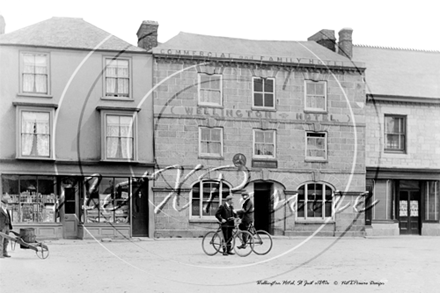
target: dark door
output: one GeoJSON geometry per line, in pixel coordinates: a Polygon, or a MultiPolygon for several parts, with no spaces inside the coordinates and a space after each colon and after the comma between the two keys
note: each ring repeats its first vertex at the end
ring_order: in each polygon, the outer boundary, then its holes
{"type": "Polygon", "coordinates": [[[148,192],[148,180],[147,180],[134,183],[132,188],[133,192],[132,199],[132,215],[131,219],[132,227],[132,237],[148,237],[148,226],[149,222],[148,219],[149,215],[148,192]]]}
{"type": "Polygon", "coordinates": [[[271,193],[272,183],[254,183],[254,225],[257,230],[264,230],[273,235],[273,206],[271,198],[271,193]]]}
{"type": "Polygon", "coordinates": [[[398,210],[399,218],[399,223],[400,233],[405,235],[409,234],[413,234],[420,235],[420,191],[410,190],[400,190],[399,195],[399,212],[398,210]]]}

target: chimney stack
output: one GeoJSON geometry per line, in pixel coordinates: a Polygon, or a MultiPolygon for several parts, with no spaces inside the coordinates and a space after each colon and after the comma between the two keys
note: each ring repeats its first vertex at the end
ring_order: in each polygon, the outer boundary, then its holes
{"type": "Polygon", "coordinates": [[[3,34],[5,34],[5,28],[6,24],[3,16],[1,14],[0,16],[0,35],[3,34]]]}
{"type": "Polygon", "coordinates": [[[143,21],[137,33],[138,41],[138,47],[144,48],[148,51],[158,45],[157,36],[158,38],[158,26],[159,26],[158,22],[149,20],[147,21],[143,21]]]}
{"type": "Polygon", "coordinates": [[[344,28],[339,31],[339,32],[338,53],[341,55],[346,57],[350,59],[352,58],[352,47],[353,49],[352,36],[353,30],[350,28],[344,28]]]}
{"type": "Polygon", "coordinates": [[[323,29],[307,39],[309,41],[314,41],[323,46],[333,51],[334,52],[336,52],[335,45],[336,41],[335,34],[334,30],[323,29]]]}

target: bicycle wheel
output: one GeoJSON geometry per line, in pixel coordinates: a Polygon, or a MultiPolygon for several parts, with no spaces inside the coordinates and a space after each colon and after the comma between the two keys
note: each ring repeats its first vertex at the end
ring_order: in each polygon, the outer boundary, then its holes
{"type": "Polygon", "coordinates": [[[212,256],[216,254],[221,249],[222,245],[222,240],[220,236],[217,232],[213,231],[209,232],[203,237],[202,242],[202,248],[205,253],[210,256],[212,256]]]}
{"type": "Polygon", "coordinates": [[[253,240],[252,234],[246,231],[240,231],[234,236],[233,241],[233,243],[232,243],[235,253],[240,256],[243,257],[247,256],[252,252],[253,240]],[[245,240],[244,242],[243,240],[243,235],[245,240]]]}
{"type": "Polygon", "coordinates": [[[268,253],[271,249],[273,244],[273,241],[269,233],[263,230],[258,230],[253,236],[253,244],[252,248],[255,253],[259,255],[264,255],[268,253]]]}

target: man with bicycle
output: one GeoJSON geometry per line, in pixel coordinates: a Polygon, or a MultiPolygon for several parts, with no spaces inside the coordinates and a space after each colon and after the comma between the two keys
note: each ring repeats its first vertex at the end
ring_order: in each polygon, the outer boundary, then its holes
{"type": "MultiPolygon", "coordinates": [[[[242,230],[247,231],[250,225],[253,223],[254,219],[254,207],[249,194],[246,190],[241,193],[243,202],[242,203],[242,208],[236,212],[241,219],[241,222],[238,229],[242,230]]],[[[243,239],[243,244],[237,247],[237,248],[242,249],[246,247],[247,239],[243,239]]],[[[247,237],[244,233],[243,238],[247,237]]]]}
{"type": "Polygon", "coordinates": [[[223,248],[223,255],[225,256],[234,254],[232,251],[231,242],[232,232],[234,228],[235,214],[232,204],[234,196],[230,195],[225,198],[225,203],[219,206],[215,216],[221,223],[221,227],[223,234],[223,236],[227,246],[223,248]]]}

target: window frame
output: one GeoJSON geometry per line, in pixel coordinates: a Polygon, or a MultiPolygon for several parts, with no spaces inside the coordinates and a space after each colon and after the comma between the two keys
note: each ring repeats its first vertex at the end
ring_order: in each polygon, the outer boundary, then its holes
{"type": "Polygon", "coordinates": [[[231,185],[227,183],[223,180],[218,180],[208,179],[204,180],[200,180],[191,185],[190,197],[190,201],[189,216],[190,220],[204,220],[217,221],[217,220],[214,212],[214,215],[210,216],[203,215],[203,192],[201,196],[202,200],[200,198],[200,194],[198,199],[199,201],[199,214],[194,216],[193,211],[193,202],[194,198],[193,195],[194,187],[199,184],[199,191],[203,191],[203,183],[207,183],[211,184],[214,183],[218,183],[220,187],[218,192],[220,196],[218,200],[219,206],[223,204],[223,185],[227,186],[229,190],[229,193],[224,196],[232,195],[232,189],[231,185]]]}
{"type": "Polygon", "coordinates": [[[138,162],[138,125],[137,112],[130,111],[114,110],[107,110],[101,109],[101,161],[116,162],[138,162]],[[107,155],[107,116],[119,116],[130,117],[133,119],[132,126],[133,124],[132,131],[133,140],[132,145],[132,158],[120,158],[122,159],[114,158],[109,158],[107,155]]]}
{"type": "MultiPolygon", "coordinates": [[[[328,96],[327,81],[323,80],[317,80],[308,79],[304,80],[304,111],[309,112],[327,113],[328,111],[328,96]],[[307,104],[308,98],[309,96],[307,92],[307,87],[308,83],[313,83],[318,84],[323,83],[324,85],[324,108],[325,109],[319,108],[308,107],[307,104]]],[[[317,95],[312,95],[315,96],[317,95]]]]}
{"type": "Polygon", "coordinates": [[[276,110],[276,79],[271,77],[263,78],[265,77],[259,77],[253,76],[252,79],[252,108],[262,110],[276,110]],[[255,81],[257,80],[272,80],[273,82],[273,91],[271,92],[266,92],[264,87],[261,92],[258,92],[255,89],[255,81]],[[264,106],[264,95],[267,93],[271,93],[273,96],[273,105],[272,107],[264,106]],[[255,95],[256,93],[261,93],[263,96],[263,106],[259,106],[255,105],[255,95]]]}
{"type": "Polygon", "coordinates": [[[252,157],[258,159],[267,159],[274,160],[278,157],[276,156],[277,150],[277,134],[276,130],[270,129],[253,129],[253,142],[252,149],[253,147],[252,157]],[[256,152],[256,139],[255,141],[256,136],[256,132],[259,132],[257,131],[265,133],[268,132],[272,132],[273,134],[273,141],[274,151],[272,156],[270,155],[257,155],[256,152]]]}
{"type": "Polygon", "coordinates": [[[204,106],[223,107],[223,75],[221,74],[198,73],[197,77],[198,79],[198,105],[204,106]],[[203,90],[210,91],[214,91],[216,90],[211,88],[207,89],[202,88],[202,82],[201,80],[203,75],[205,75],[211,77],[216,76],[220,77],[220,83],[219,87],[220,97],[220,103],[217,103],[205,102],[201,100],[201,91],[203,90]]]}
{"type": "Polygon", "coordinates": [[[394,114],[384,114],[384,125],[383,129],[384,133],[383,132],[384,138],[384,149],[383,149],[385,153],[396,154],[406,154],[407,152],[407,139],[408,133],[407,135],[408,130],[407,125],[407,117],[406,115],[394,114]],[[387,130],[387,117],[390,117],[394,119],[401,119],[403,124],[398,126],[403,128],[403,132],[396,133],[392,132],[388,133],[387,130]],[[387,136],[389,135],[398,135],[399,137],[399,142],[403,142],[403,148],[397,148],[399,149],[392,148],[388,148],[388,140],[387,136]]]}
{"type": "Polygon", "coordinates": [[[126,101],[128,100],[132,100],[134,99],[133,94],[133,71],[132,60],[130,57],[112,56],[103,56],[103,99],[118,100],[126,101]],[[128,63],[128,94],[127,96],[119,95],[116,96],[112,95],[108,95],[107,90],[107,60],[116,61],[127,61],[128,63]]]}
{"type": "Polygon", "coordinates": [[[305,159],[306,161],[321,162],[327,162],[328,160],[328,133],[326,132],[306,131],[305,134],[305,159]],[[324,135],[324,139],[325,147],[324,151],[325,153],[325,158],[319,157],[308,156],[308,135],[310,134],[320,134],[324,135]]]}
{"type": "Polygon", "coordinates": [[[17,127],[16,136],[16,159],[43,160],[53,160],[55,151],[54,150],[55,144],[53,143],[54,135],[54,115],[55,109],[51,107],[41,106],[22,106],[16,105],[16,123],[17,127]],[[23,149],[22,140],[22,112],[26,112],[49,113],[49,156],[28,156],[22,154],[23,149]]]}
{"type": "Polygon", "coordinates": [[[436,180],[429,180],[425,182],[424,181],[425,186],[422,189],[423,194],[422,199],[423,201],[422,206],[424,206],[425,212],[424,210],[423,221],[425,223],[439,223],[440,221],[440,181],[436,180]],[[433,196],[434,203],[431,203],[430,190],[431,183],[434,187],[434,191],[433,196]],[[430,210],[429,210],[431,206],[434,207],[434,219],[430,218],[430,210]]]}
{"type": "Polygon", "coordinates": [[[199,152],[199,157],[208,157],[219,158],[223,158],[224,140],[224,129],[221,127],[215,127],[199,126],[198,130],[199,140],[198,138],[199,152]],[[220,130],[220,145],[221,143],[220,150],[220,154],[214,153],[203,153],[202,150],[202,129],[208,129],[212,130],[216,129],[220,130]]]}
{"type": "MultiPolygon", "coordinates": [[[[20,74],[19,81],[20,79],[19,90],[19,95],[26,96],[49,97],[51,97],[51,60],[50,52],[44,51],[31,51],[25,50],[19,52],[20,56],[20,74]],[[44,55],[46,58],[46,74],[47,78],[46,83],[46,92],[39,92],[33,91],[29,92],[24,90],[24,77],[23,79],[25,65],[24,64],[24,55],[44,55]]],[[[35,86],[35,80],[34,82],[34,88],[35,86]]]]}
{"type": "Polygon", "coordinates": [[[335,188],[331,185],[325,182],[313,182],[309,181],[311,182],[306,182],[302,184],[298,187],[298,196],[296,197],[295,220],[297,223],[302,221],[307,222],[322,222],[330,220],[335,220],[334,215],[335,217],[334,208],[334,203],[333,201],[335,197],[335,188]],[[312,185],[310,184],[321,185],[322,197],[321,201],[323,206],[322,213],[322,217],[309,217],[305,211],[307,211],[309,202],[307,194],[308,194],[308,185],[312,185]],[[327,201],[325,200],[325,196],[326,186],[331,190],[331,201],[330,205],[331,207],[330,216],[327,216],[325,212],[325,205],[327,201]],[[300,196],[299,191],[304,185],[304,202],[305,200],[304,209],[304,217],[298,217],[300,205],[300,196]]]}

